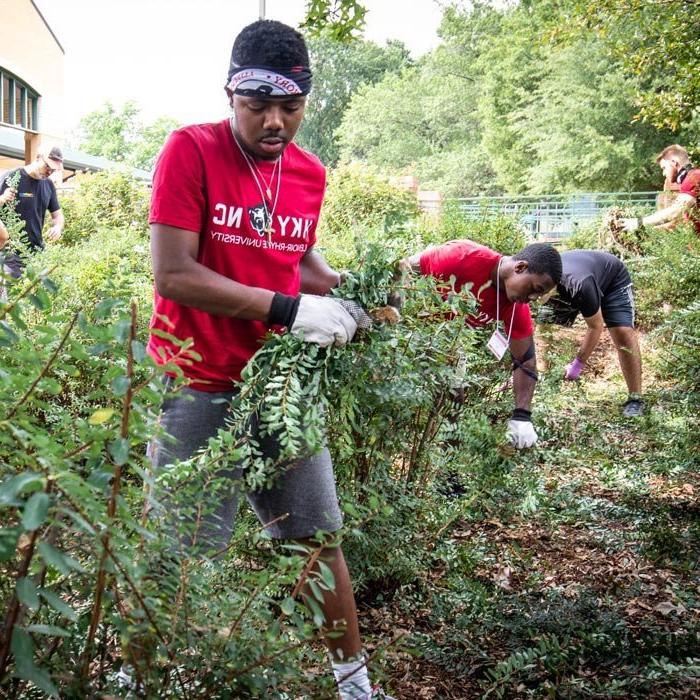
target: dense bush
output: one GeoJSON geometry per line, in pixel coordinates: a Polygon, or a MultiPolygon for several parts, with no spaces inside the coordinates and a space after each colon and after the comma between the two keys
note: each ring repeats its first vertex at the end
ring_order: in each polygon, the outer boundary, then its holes
{"type": "Polygon", "coordinates": [[[459,200],[454,200],[444,203],[435,233],[437,240],[442,241],[464,238],[472,240],[507,255],[511,255],[522,249],[527,243],[527,238],[517,221],[516,217],[504,215],[495,215],[486,209],[477,217],[462,211],[459,200]]]}
{"type": "MultiPolygon", "coordinates": [[[[149,697],[181,696],[196,686],[250,697],[285,690],[299,694],[313,681],[315,694],[328,679],[308,681],[298,673],[302,643],[317,637],[323,621],[312,604],[310,615],[297,599],[309,554],[273,549],[240,525],[230,556],[217,567],[208,567],[190,554],[174,556],[173,531],[144,516],[149,494],[155,487],[145,452],[146,441],[156,433],[162,371],[146,356],[131,297],[140,297],[147,282],[139,232],[118,238],[105,228],[80,245],[51,247],[37,262],[58,265],[60,290],[32,266],[24,279],[12,287],[2,329],[0,401],[8,428],[0,434],[0,502],[4,525],[0,532],[1,598],[8,623],[1,645],[3,670],[12,669],[17,694],[30,698],[32,684],[48,694],[82,697],[93,690],[116,691],[114,672],[124,660],[135,664],[149,697]],[[150,649],[139,666],[138,647],[150,649]]],[[[348,557],[362,591],[393,590],[418,578],[428,565],[435,538],[452,510],[431,486],[442,470],[459,471],[460,452],[444,449],[444,432],[455,409],[447,391],[458,347],[466,351],[475,402],[493,370],[476,346],[479,335],[461,323],[444,321],[445,310],[473,308],[468,293],[443,302],[430,280],[420,280],[402,325],[378,329],[347,348],[313,352],[322,356],[328,390],[313,405],[327,406],[329,444],[336,460],[339,488],[348,504],[348,557]],[[424,313],[437,318],[433,325],[419,319],[424,313]],[[386,547],[393,548],[392,562],[386,562],[386,547]]],[[[240,457],[240,446],[226,433],[169,477],[178,479],[177,503],[189,505],[204,488],[216,488],[220,463],[240,457]]],[[[364,275],[349,278],[343,292],[369,304],[381,301],[381,290],[364,275]]],[[[389,251],[377,248],[362,254],[365,268],[386,284],[392,280],[389,251]]],[[[310,406],[311,393],[305,402],[283,401],[282,421],[296,431],[299,406],[310,406]]],[[[273,383],[302,369],[278,360],[265,370],[273,383]]],[[[313,380],[288,385],[303,398],[315,390],[313,380]]],[[[280,399],[252,374],[249,388],[280,399]]],[[[323,573],[313,582],[320,590],[334,585],[323,573]]],[[[286,335],[280,349],[299,347],[300,342],[286,335]]]]}
{"type": "Polygon", "coordinates": [[[351,164],[339,167],[329,173],[328,185],[318,230],[319,246],[333,263],[341,267],[353,268],[357,264],[353,257],[356,240],[379,241],[398,229],[404,228],[419,212],[415,195],[392,185],[386,177],[368,167],[351,164]]]}
{"type": "Polygon", "coordinates": [[[690,400],[694,402],[700,402],[700,292],[696,292],[696,300],[686,308],[673,313],[658,330],[658,336],[663,342],[663,352],[660,359],[661,368],[666,376],[688,391],[690,400]]]}
{"type": "Polygon", "coordinates": [[[700,287],[700,240],[691,226],[683,225],[670,232],[662,232],[646,229],[642,241],[643,256],[627,261],[633,277],[637,294],[638,315],[640,323],[647,328],[657,325],[674,309],[684,308],[698,298],[698,291],[700,287]]]}
{"type": "Polygon", "coordinates": [[[149,241],[144,229],[136,226],[119,228],[102,226],[88,237],[75,239],[72,245],[50,244],[34,258],[38,266],[56,271],[53,275],[60,292],[53,302],[54,307],[61,310],[80,310],[88,314],[106,298],[120,298],[128,301],[132,299],[137,300],[142,321],[146,324],[150,315],[152,292],[152,280],[149,241]]]}
{"type": "Polygon", "coordinates": [[[64,211],[66,224],[62,239],[64,245],[73,245],[91,236],[100,229],[105,227],[118,230],[122,234],[131,228],[144,232],[148,230],[148,208],[150,193],[146,184],[134,178],[124,171],[113,170],[76,176],[73,191],[67,189],[61,197],[61,205],[64,211]]]}

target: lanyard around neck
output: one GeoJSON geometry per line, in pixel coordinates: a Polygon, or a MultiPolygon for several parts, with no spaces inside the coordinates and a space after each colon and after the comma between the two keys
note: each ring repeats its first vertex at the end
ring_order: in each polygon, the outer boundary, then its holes
{"type": "MultiPolygon", "coordinates": [[[[497,268],[496,291],[496,322],[497,328],[500,318],[500,269],[503,258],[499,258],[497,268]]],[[[514,320],[515,302],[513,305],[510,324],[507,338],[507,342],[510,343],[514,320]]]]}

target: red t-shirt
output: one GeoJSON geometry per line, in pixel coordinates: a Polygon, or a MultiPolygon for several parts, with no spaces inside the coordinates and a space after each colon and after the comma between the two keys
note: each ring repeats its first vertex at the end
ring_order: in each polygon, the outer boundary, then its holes
{"type": "MultiPolygon", "coordinates": [[[[316,241],[316,228],[325,189],[325,169],[316,157],[291,143],[282,155],[279,196],[273,216],[272,235],[265,231],[261,194],[247,164],[234,140],[228,119],[218,123],[184,127],[172,133],[157,161],[154,175],[149,221],[199,233],[198,263],[240,283],[292,295],[298,294],[300,287],[300,261],[316,241]]],[[[181,340],[192,338],[194,350],[202,356],[201,362],[181,363],[185,375],[193,381],[193,388],[210,392],[230,390],[232,382],[239,380],[243,368],[260,346],[262,337],[272,329],[264,322],[217,316],[162,297],[155,291],[151,329],[161,329],[181,340]]],[[[151,333],[148,351],[160,363],[164,362],[158,352],[162,347],[169,357],[178,349],[170,342],[151,333]]],[[[273,173],[273,163],[255,161],[267,185],[273,173]]],[[[276,175],[271,184],[274,199],[278,179],[276,175]]]]}
{"type": "MultiPolygon", "coordinates": [[[[455,288],[458,292],[464,285],[471,285],[470,291],[476,298],[479,304],[479,315],[467,317],[467,322],[474,327],[480,327],[496,319],[496,290],[490,277],[493,270],[502,256],[493,250],[469,240],[464,239],[450,241],[442,245],[427,250],[420,257],[421,274],[432,276],[448,282],[451,276],[455,277],[455,288]]],[[[512,319],[511,339],[522,339],[533,335],[533,325],[528,304],[509,302],[504,292],[500,292],[499,318],[504,324],[504,335],[508,335],[512,319]]]]}
{"type": "Polygon", "coordinates": [[[696,198],[696,204],[691,210],[684,213],[685,220],[691,220],[695,227],[697,233],[700,234],[700,167],[689,171],[681,183],[679,193],[686,194],[696,198]]]}

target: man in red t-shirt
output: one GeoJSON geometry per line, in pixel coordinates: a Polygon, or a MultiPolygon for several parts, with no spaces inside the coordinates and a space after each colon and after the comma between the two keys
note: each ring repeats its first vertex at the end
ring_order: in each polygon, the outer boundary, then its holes
{"type": "Polygon", "coordinates": [[[469,240],[454,240],[412,256],[406,261],[413,271],[447,281],[454,276],[456,292],[468,285],[479,304],[479,314],[466,319],[471,326],[479,327],[493,321],[502,322],[501,346],[504,353],[507,346],[513,359],[513,383],[516,405],[508,425],[508,437],[518,449],[536,444],[537,435],[532,424],[530,407],[537,377],[537,371],[533,333],[534,329],[528,303],[552,290],[560,281],[562,270],[561,258],[557,250],[548,244],[532,244],[513,256],[504,256],[484,246],[469,240]]]}
{"type": "Polygon", "coordinates": [[[692,167],[687,149],[677,144],[666,147],[658,156],[656,160],[663,172],[666,183],[675,183],[678,187],[678,194],[670,205],[646,217],[631,218],[622,220],[623,228],[628,231],[633,231],[642,226],[649,226],[667,230],[675,228],[681,220],[692,222],[698,235],[700,235],[700,208],[697,203],[700,198],[700,169],[692,167]]]}
{"type": "MultiPolygon", "coordinates": [[[[150,447],[155,473],[161,472],[176,460],[187,460],[224,426],[228,406],[243,369],[270,330],[291,332],[322,346],[349,343],[359,323],[368,321],[364,312],[325,295],[339,283],[339,276],[314,249],[316,228],[325,187],[325,170],[319,160],[293,143],[311,86],[308,52],[302,35],[280,22],[262,20],[246,27],[234,41],[226,89],[233,114],[232,119],[180,128],[170,136],[156,164],[150,213],[155,299],[148,351],[157,362],[176,361],[190,382],[186,389],[167,395],[160,422],[171,439],[158,440],[150,447]],[[191,339],[201,361],[187,362],[177,358],[178,347],[167,338],[191,339]]],[[[300,460],[282,472],[273,487],[246,496],[272,538],[310,542],[317,531],[335,532],[343,526],[328,449],[300,460]]],[[[341,699],[372,697],[362,652],[351,582],[341,547],[327,546],[319,557],[334,573],[335,589],[324,596],[325,629],[346,631],[327,637],[341,699]]],[[[198,540],[209,552],[225,549],[232,531],[238,500],[233,483],[228,493],[201,496],[216,515],[206,521],[198,540]]],[[[263,451],[273,455],[277,447],[273,436],[259,436],[263,451]]]]}

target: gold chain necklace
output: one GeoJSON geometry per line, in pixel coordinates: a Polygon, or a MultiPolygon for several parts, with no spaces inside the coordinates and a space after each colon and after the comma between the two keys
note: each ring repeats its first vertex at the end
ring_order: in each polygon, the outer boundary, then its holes
{"type": "Polygon", "coordinates": [[[245,151],[238,140],[235,133],[233,125],[233,120],[231,117],[230,122],[231,132],[234,140],[247,165],[259,192],[262,200],[262,204],[265,216],[265,226],[264,230],[268,237],[268,243],[271,243],[271,235],[276,232],[272,226],[274,213],[277,205],[280,189],[282,173],[282,163],[283,153],[275,162],[271,177],[265,191],[270,202],[270,208],[269,208],[263,192],[263,188],[261,182],[265,185],[265,181],[260,171],[254,161],[245,151]],[[273,203],[271,188],[275,175],[277,171],[277,187],[273,203]]]}

